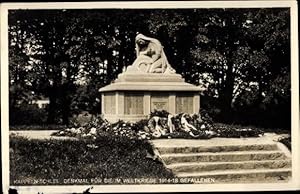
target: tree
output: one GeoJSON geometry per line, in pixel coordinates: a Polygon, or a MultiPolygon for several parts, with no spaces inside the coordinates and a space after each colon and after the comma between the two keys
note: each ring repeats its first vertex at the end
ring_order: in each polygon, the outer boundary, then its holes
{"type": "MultiPolygon", "coordinates": [[[[247,90],[251,90],[255,95],[256,100],[250,104],[257,105],[263,101],[264,88],[272,84],[270,75],[277,75],[281,73],[275,69],[279,68],[274,59],[274,51],[270,51],[270,44],[275,51],[278,49],[282,52],[289,53],[288,42],[289,42],[288,29],[288,10],[284,9],[241,9],[237,10],[233,9],[224,9],[206,13],[207,17],[199,24],[200,32],[195,38],[196,45],[191,52],[198,67],[198,71],[202,73],[200,76],[203,85],[208,86],[207,95],[217,97],[222,111],[222,117],[228,116],[227,120],[231,120],[232,107],[240,105],[240,95],[245,95],[247,90]],[[270,40],[279,38],[277,36],[282,36],[280,45],[275,42],[270,43],[270,40]]],[[[284,55],[282,65],[286,68],[290,61],[284,55]]]]}
{"type": "Polygon", "coordinates": [[[66,125],[71,115],[84,109],[94,113],[99,113],[101,104],[98,89],[112,82],[124,68],[132,63],[135,59],[134,46],[135,36],[140,33],[159,39],[163,45],[170,64],[190,83],[203,86],[206,90],[203,95],[213,100],[215,106],[222,111],[218,118],[222,121],[231,122],[235,120],[234,115],[248,108],[263,111],[271,110],[275,107],[274,100],[279,98],[280,104],[276,109],[277,113],[290,101],[289,68],[290,61],[289,40],[289,9],[155,9],[135,10],[131,9],[91,10],[21,10],[9,12],[10,35],[10,51],[11,81],[19,80],[12,85],[11,89],[18,88],[11,92],[16,100],[23,93],[23,99],[27,99],[26,93],[47,96],[50,100],[48,112],[48,123],[54,123],[61,118],[66,125]],[[283,92],[280,87],[284,87],[283,92]]]}
{"type": "Polygon", "coordinates": [[[9,84],[10,88],[10,108],[13,109],[17,107],[19,103],[27,102],[30,98],[30,83],[28,79],[27,80],[28,74],[29,69],[30,71],[30,67],[28,63],[30,57],[25,53],[29,51],[27,51],[26,44],[30,41],[27,33],[23,29],[24,25],[25,27],[27,22],[23,23],[18,22],[18,25],[12,26],[9,27],[9,54],[10,58],[9,69],[9,76],[10,80],[9,84]]]}
{"type": "MultiPolygon", "coordinates": [[[[26,47],[29,49],[26,54],[31,59],[26,63],[31,67],[27,77],[30,78],[31,90],[38,94],[42,94],[49,97],[50,102],[48,112],[48,123],[54,123],[57,114],[62,114],[63,123],[68,124],[68,119],[70,112],[70,94],[74,89],[74,83],[79,64],[76,62],[81,51],[78,47],[80,41],[72,33],[76,34],[73,25],[76,24],[76,19],[69,17],[72,15],[65,14],[63,9],[59,11],[37,11],[33,12],[25,11],[20,11],[9,14],[11,19],[20,23],[19,21],[26,22],[27,26],[22,25],[24,32],[30,36],[26,39],[32,40],[26,43],[26,47]]],[[[81,25],[74,25],[80,29],[81,25]]],[[[78,29],[76,32],[80,32],[78,29]]]]}

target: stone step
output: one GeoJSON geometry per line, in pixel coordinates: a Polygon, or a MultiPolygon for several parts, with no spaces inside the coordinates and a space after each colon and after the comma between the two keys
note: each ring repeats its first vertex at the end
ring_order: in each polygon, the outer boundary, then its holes
{"type": "Polygon", "coordinates": [[[283,168],[281,169],[262,169],[240,170],[227,170],[219,171],[207,172],[185,173],[179,173],[178,172],[177,177],[184,178],[190,178],[195,179],[201,182],[201,180],[210,179],[212,183],[217,183],[232,182],[236,183],[241,182],[260,182],[258,183],[264,182],[285,181],[285,182],[289,180],[291,176],[291,169],[289,168],[283,168]]]}
{"type": "Polygon", "coordinates": [[[169,147],[171,146],[165,147],[156,147],[159,151],[161,154],[174,153],[189,153],[194,152],[192,153],[207,152],[221,152],[240,151],[245,151],[264,150],[266,151],[271,150],[278,150],[278,148],[276,144],[252,144],[248,145],[232,145],[212,146],[189,146],[181,147],[180,145],[176,145],[176,147],[169,147]]]}
{"type": "Polygon", "coordinates": [[[255,161],[249,161],[227,162],[193,162],[175,163],[167,165],[167,168],[171,169],[174,173],[185,172],[215,171],[219,170],[238,169],[271,169],[286,168],[290,168],[291,166],[291,160],[267,160],[259,161],[253,160],[255,161]]]}
{"type": "Polygon", "coordinates": [[[227,152],[213,153],[209,152],[195,153],[179,153],[165,154],[161,154],[161,157],[165,163],[166,164],[188,162],[214,162],[221,161],[225,162],[236,161],[262,160],[281,160],[286,158],[286,155],[281,151],[235,151],[233,152],[227,152]]]}

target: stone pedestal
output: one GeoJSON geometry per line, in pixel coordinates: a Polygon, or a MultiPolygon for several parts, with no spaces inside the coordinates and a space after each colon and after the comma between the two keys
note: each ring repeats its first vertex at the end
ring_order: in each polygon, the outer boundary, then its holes
{"type": "Polygon", "coordinates": [[[111,122],[115,122],[119,120],[130,121],[136,121],[147,118],[152,111],[157,110],[166,110],[172,114],[185,113],[198,113],[200,108],[200,94],[201,88],[185,82],[181,75],[177,74],[166,74],[134,72],[127,71],[127,72],[120,74],[114,82],[100,89],[102,101],[102,113],[107,120],[111,122]]]}

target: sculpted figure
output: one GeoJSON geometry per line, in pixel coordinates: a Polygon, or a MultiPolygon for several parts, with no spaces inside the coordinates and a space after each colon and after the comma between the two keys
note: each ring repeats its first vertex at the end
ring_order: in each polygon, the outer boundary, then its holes
{"type": "Polygon", "coordinates": [[[142,71],[146,73],[175,73],[175,71],[169,64],[164,52],[163,47],[160,42],[156,39],[145,36],[139,33],[136,37],[135,42],[136,48],[136,53],[137,57],[133,64],[131,68],[137,69],[142,71]]]}

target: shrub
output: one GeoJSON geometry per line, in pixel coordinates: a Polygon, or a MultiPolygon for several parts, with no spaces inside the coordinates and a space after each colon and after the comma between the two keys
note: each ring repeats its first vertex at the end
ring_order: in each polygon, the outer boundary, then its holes
{"type": "Polygon", "coordinates": [[[10,125],[41,125],[46,123],[47,119],[47,112],[45,109],[41,109],[36,106],[30,105],[25,105],[27,106],[22,106],[15,108],[9,110],[9,119],[10,125]]]}
{"type": "Polygon", "coordinates": [[[73,115],[73,116],[70,120],[71,126],[78,127],[79,127],[83,126],[87,124],[92,120],[93,116],[94,115],[87,113],[89,112],[83,112],[77,115],[73,115]]]}

